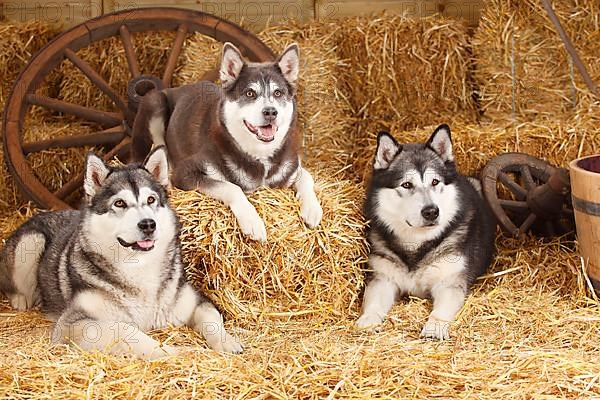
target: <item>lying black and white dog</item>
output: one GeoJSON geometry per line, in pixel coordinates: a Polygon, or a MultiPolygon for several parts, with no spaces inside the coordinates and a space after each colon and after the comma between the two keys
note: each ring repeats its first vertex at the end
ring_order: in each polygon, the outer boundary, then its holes
{"type": "Polygon", "coordinates": [[[294,187],[301,204],[301,216],[309,227],[317,227],[322,217],[322,209],[314,191],[312,177],[301,165],[300,155],[301,137],[298,127],[295,94],[299,68],[299,50],[295,44],[288,47],[275,62],[251,63],[245,61],[236,47],[227,42],[223,49],[220,71],[221,87],[207,81],[166,90],[151,92],[143,97],[133,128],[132,156],[138,160],[142,160],[154,145],[166,144],[173,169],[171,180],[176,187],[185,190],[197,190],[228,205],[236,217],[243,233],[256,240],[266,241],[266,229],[263,221],[244,193],[253,192],[262,186],[275,187],[294,187]]]}
{"type": "Polygon", "coordinates": [[[13,307],[24,311],[40,304],[45,313],[56,321],[52,336],[53,342],[72,342],[85,350],[107,350],[113,353],[129,353],[148,359],[178,353],[176,348],[164,346],[147,335],[145,331],[170,326],[188,325],[203,335],[210,347],[218,351],[238,353],[242,351],[240,343],[225,331],[220,313],[210,301],[186,282],[179,240],[179,222],[168,201],[165,189],[168,184],[167,156],[164,147],[157,147],[143,164],[109,168],[99,157],[89,154],[86,161],[84,187],[87,203],[81,210],[49,212],[36,215],[24,224],[8,239],[0,257],[0,291],[7,295],[13,307]]]}
{"type": "Polygon", "coordinates": [[[468,291],[474,280],[485,272],[492,260],[494,251],[495,221],[481,195],[481,187],[478,181],[459,175],[455,167],[450,130],[447,125],[440,125],[426,143],[400,144],[387,133],[379,133],[372,178],[367,194],[365,212],[370,224],[367,237],[370,245],[369,266],[372,272],[365,291],[361,316],[357,322],[357,327],[364,328],[380,325],[400,294],[433,299],[433,310],[421,332],[421,336],[443,340],[449,338],[449,326],[464,303],[468,291]]]}

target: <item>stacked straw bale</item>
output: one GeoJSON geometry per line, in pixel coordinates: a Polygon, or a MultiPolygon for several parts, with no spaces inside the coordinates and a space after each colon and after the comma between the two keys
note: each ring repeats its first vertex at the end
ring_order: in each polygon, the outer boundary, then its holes
{"type": "Polygon", "coordinates": [[[467,27],[460,21],[438,17],[414,19],[403,16],[384,16],[348,19],[341,24],[338,51],[342,59],[346,59],[347,67],[342,70],[342,90],[352,106],[357,117],[368,120],[383,120],[396,123],[403,129],[432,124],[443,115],[457,120],[473,122],[476,118],[475,105],[472,96],[472,86],[468,72],[470,67],[469,40],[467,27]]]}
{"type": "Polygon", "coordinates": [[[173,191],[171,201],[176,208],[183,224],[181,240],[190,278],[199,286],[208,292],[230,317],[241,323],[251,323],[270,318],[290,319],[310,315],[314,318],[328,320],[347,316],[356,306],[364,278],[362,266],[366,259],[366,245],[364,239],[364,221],[360,211],[363,190],[353,182],[320,179],[317,184],[324,214],[321,225],[313,230],[305,227],[299,213],[299,203],[291,190],[265,189],[248,196],[265,222],[268,236],[267,243],[261,244],[250,240],[242,235],[237,222],[230,211],[221,203],[193,192],[173,191]]]}
{"type": "Polygon", "coordinates": [[[181,55],[182,62],[180,67],[176,69],[175,75],[176,81],[179,85],[194,83],[202,79],[203,75],[207,72],[219,69],[221,52],[223,44],[210,37],[197,33],[195,33],[186,39],[181,55]]]}
{"type": "MultiPolygon", "coordinates": [[[[481,20],[473,39],[473,51],[476,64],[475,77],[481,107],[486,116],[493,119],[515,119],[521,121],[533,120],[539,117],[544,118],[569,117],[580,107],[587,108],[592,99],[588,89],[570,58],[558,34],[539,0],[488,0],[486,8],[482,12],[481,20]]],[[[600,55],[597,44],[600,40],[600,4],[595,0],[569,0],[565,1],[552,1],[553,8],[596,84],[600,84],[600,55]]]]}
{"type": "Polygon", "coordinates": [[[15,80],[32,55],[54,37],[59,31],[57,27],[41,21],[29,21],[31,22],[21,23],[8,22],[0,23],[0,75],[2,79],[0,82],[0,105],[2,109],[9,95],[15,80]]]}

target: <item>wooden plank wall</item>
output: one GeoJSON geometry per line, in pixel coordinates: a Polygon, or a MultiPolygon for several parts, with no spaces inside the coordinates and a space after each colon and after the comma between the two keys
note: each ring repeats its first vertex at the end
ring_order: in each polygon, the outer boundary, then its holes
{"type": "Polygon", "coordinates": [[[304,23],[313,19],[322,20],[339,19],[350,16],[368,15],[386,10],[392,13],[405,13],[410,16],[419,17],[440,13],[447,16],[463,18],[473,26],[477,24],[484,0],[372,0],[368,1],[350,0],[182,0],[167,1],[163,0],[70,0],[64,1],[24,0],[4,1],[0,3],[0,19],[4,18],[17,21],[39,19],[55,23],[62,23],[65,28],[78,24],[90,18],[115,11],[134,8],[160,6],[172,6],[197,10],[214,14],[241,24],[252,30],[260,30],[268,24],[273,25],[290,18],[304,23]]]}
{"type": "Polygon", "coordinates": [[[107,13],[128,8],[166,6],[173,6],[191,9],[210,13],[225,18],[238,24],[242,23],[246,27],[253,30],[260,30],[268,24],[272,25],[282,21],[289,16],[301,22],[307,22],[314,17],[314,0],[275,0],[258,1],[250,0],[177,0],[173,1],[157,0],[104,0],[104,12],[107,13]]]}
{"type": "Polygon", "coordinates": [[[103,14],[103,0],[48,1],[16,0],[14,1],[5,1],[0,4],[1,9],[0,14],[3,19],[20,22],[24,22],[30,20],[42,20],[50,23],[61,24],[66,28],[82,23],[89,19],[103,14]]]}
{"type": "Polygon", "coordinates": [[[370,1],[350,0],[315,0],[315,14],[317,19],[338,19],[351,16],[364,15],[368,15],[385,11],[398,14],[404,14],[414,17],[420,17],[429,16],[438,13],[449,17],[464,18],[470,25],[474,26],[478,23],[480,12],[485,2],[481,0],[463,0],[459,1],[441,0],[374,0],[370,1]]]}

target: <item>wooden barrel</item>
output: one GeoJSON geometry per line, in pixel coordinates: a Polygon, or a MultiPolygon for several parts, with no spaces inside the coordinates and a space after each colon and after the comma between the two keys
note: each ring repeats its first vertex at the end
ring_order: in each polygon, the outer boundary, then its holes
{"type": "Polygon", "coordinates": [[[589,278],[597,293],[600,293],[600,155],[594,155],[574,160],[570,164],[571,190],[580,253],[584,260],[589,278]]]}

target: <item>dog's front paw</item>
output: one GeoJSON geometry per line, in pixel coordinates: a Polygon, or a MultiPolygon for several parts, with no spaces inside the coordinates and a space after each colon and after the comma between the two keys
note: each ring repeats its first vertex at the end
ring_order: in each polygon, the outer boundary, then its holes
{"type": "Polygon", "coordinates": [[[258,241],[265,242],[267,238],[266,227],[262,219],[258,215],[255,210],[255,215],[242,217],[239,221],[240,226],[242,233],[248,236],[252,239],[258,241]]]}
{"type": "Polygon", "coordinates": [[[209,344],[212,349],[218,352],[223,352],[227,353],[238,354],[243,352],[243,346],[236,338],[225,332],[223,339],[209,344]]]}
{"type": "Polygon", "coordinates": [[[301,199],[301,217],[308,227],[313,228],[319,225],[321,221],[323,215],[323,211],[321,206],[318,200],[314,194],[301,199]]]}
{"type": "Polygon", "coordinates": [[[427,339],[447,340],[450,338],[449,333],[450,322],[430,317],[424,326],[419,337],[427,339]]]}
{"type": "Polygon", "coordinates": [[[356,327],[360,329],[364,329],[372,331],[379,331],[381,327],[379,326],[382,324],[383,320],[381,317],[375,314],[362,314],[356,322],[356,327]]]}
{"type": "Polygon", "coordinates": [[[265,224],[255,209],[247,200],[243,205],[232,205],[231,208],[238,221],[241,230],[243,234],[249,236],[251,239],[263,242],[266,241],[267,235],[265,224]]]}
{"type": "Polygon", "coordinates": [[[15,309],[19,311],[25,311],[33,307],[32,306],[31,301],[28,301],[27,297],[24,294],[16,293],[15,294],[9,295],[9,298],[11,306],[15,309]]]}

